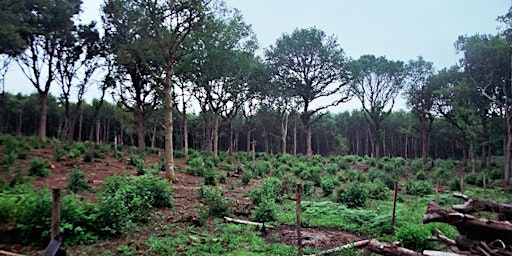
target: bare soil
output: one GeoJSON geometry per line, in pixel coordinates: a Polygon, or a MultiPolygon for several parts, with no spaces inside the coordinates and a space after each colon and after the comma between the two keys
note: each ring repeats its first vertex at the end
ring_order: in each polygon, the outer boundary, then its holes
{"type": "MultiPolygon", "coordinates": [[[[47,159],[54,168],[48,177],[32,180],[36,188],[66,188],[68,184],[67,175],[75,168],[85,170],[87,180],[95,189],[91,191],[80,192],[78,195],[86,200],[96,201],[95,191],[101,186],[104,179],[112,175],[137,175],[134,167],[127,165],[128,161],[127,157],[119,159],[111,158],[108,153],[103,159],[96,158],[89,164],[78,158],[56,162],[54,160],[54,150],[50,145],[45,148],[31,150],[26,160],[18,160],[11,170],[1,172],[1,178],[10,181],[14,180],[19,171],[28,169],[29,159],[36,157],[47,159]]],[[[198,216],[201,203],[197,196],[202,178],[185,174],[186,166],[184,159],[174,159],[177,168],[176,177],[179,183],[169,185],[174,193],[175,205],[172,209],[159,209],[157,215],[150,225],[138,227],[136,232],[130,233],[122,237],[105,240],[99,240],[93,247],[115,252],[118,247],[124,245],[138,246],[139,241],[145,241],[149,236],[159,234],[159,230],[155,229],[155,222],[159,222],[163,225],[168,222],[172,222],[182,226],[191,225],[187,220],[194,216],[198,216]]],[[[331,248],[353,241],[364,239],[361,235],[334,228],[302,228],[303,245],[324,249],[331,248]]],[[[241,182],[239,177],[228,177],[226,183],[222,184],[226,197],[230,199],[232,210],[243,210],[251,203],[250,198],[246,197],[247,192],[262,180],[252,180],[248,186],[240,186],[241,182]]],[[[270,243],[297,244],[296,226],[283,225],[272,230],[268,229],[261,235],[270,243]]],[[[0,244],[0,249],[18,253],[41,255],[45,248],[30,247],[10,244],[0,244]]],[[[88,246],[68,246],[63,248],[71,255],[87,255],[88,246]]],[[[145,164],[158,163],[159,159],[158,155],[146,155],[145,164]]],[[[207,220],[205,229],[213,230],[214,221],[207,220]]],[[[3,153],[0,148],[0,159],[2,159],[3,153]]],[[[178,232],[180,228],[176,227],[173,231],[178,232]]],[[[223,169],[219,172],[228,172],[223,169]]]]}

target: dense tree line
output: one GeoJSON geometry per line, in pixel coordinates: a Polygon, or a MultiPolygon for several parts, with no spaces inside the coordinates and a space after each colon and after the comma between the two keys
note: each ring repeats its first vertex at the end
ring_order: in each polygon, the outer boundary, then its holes
{"type": "MultiPolygon", "coordinates": [[[[290,33],[285,33],[260,56],[256,55],[258,45],[256,37],[239,12],[228,7],[221,1],[205,0],[157,1],[106,0],[102,7],[102,29],[97,28],[96,23],[82,24],[78,21],[82,2],[74,0],[1,1],[0,20],[10,24],[0,29],[0,54],[7,64],[14,59],[37,92],[31,95],[14,95],[2,92],[1,132],[17,134],[36,134],[44,141],[47,136],[66,140],[119,141],[143,149],[148,145],[165,149],[166,173],[173,179],[172,149],[183,149],[186,155],[189,148],[205,150],[217,157],[219,150],[233,151],[250,150],[252,145],[259,151],[313,155],[347,154],[368,155],[377,158],[390,155],[411,158],[421,157],[426,165],[429,157],[462,159],[464,164],[470,162],[473,170],[490,164],[494,155],[503,155],[505,160],[504,179],[509,181],[512,165],[511,12],[499,18],[507,28],[494,35],[460,36],[455,45],[462,57],[458,65],[438,71],[434,70],[432,63],[422,58],[407,61],[390,60],[383,56],[365,55],[355,60],[347,58],[334,35],[329,36],[317,28],[296,29],[290,33]],[[90,104],[83,101],[83,94],[90,85],[93,73],[104,77],[97,85],[102,94],[90,104]],[[362,108],[350,112],[330,113],[327,108],[342,104],[352,98],[360,102],[362,108]],[[410,111],[393,111],[396,98],[405,96],[410,111]],[[59,96],[50,95],[49,90],[55,86],[62,88],[59,96]],[[114,103],[104,100],[108,94],[113,95],[114,103]],[[190,112],[191,107],[198,109],[197,113],[190,112]]],[[[5,76],[9,65],[2,65],[1,75],[5,76]]]]}

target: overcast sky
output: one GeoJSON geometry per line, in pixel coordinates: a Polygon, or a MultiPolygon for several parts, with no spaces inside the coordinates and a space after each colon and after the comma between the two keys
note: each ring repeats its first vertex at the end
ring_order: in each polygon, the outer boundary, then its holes
{"type": "MultiPolygon", "coordinates": [[[[319,0],[315,1],[295,0],[225,0],[227,5],[240,10],[247,23],[251,24],[262,49],[268,48],[284,33],[290,33],[296,28],[316,27],[330,35],[335,35],[346,56],[355,59],[364,54],[372,54],[378,56],[385,56],[389,59],[407,61],[421,55],[425,60],[433,62],[437,70],[457,63],[458,59],[454,47],[454,43],[460,35],[488,34],[496,34],[500,25],[496,20],[497,17],[506,13],[511,5],[512,0],[344,0],[319,0]]],[[[14,93],[21,92],[25,95],[36,91],[25,79],[14,62],[5,80],[6,90],[14,93]]],[[[83,20],[100,20],[99,12],[101,0],[83,0],[84,6],[83,20]]],[[[346,103],[337,110],[356,108],[355,103],[346,103]]],[[[94,90],[89,89],[88,101],[94,97],[94,90]]],[[[55,83],[52,93],[58,95],[58,87],[55,83]]]]}

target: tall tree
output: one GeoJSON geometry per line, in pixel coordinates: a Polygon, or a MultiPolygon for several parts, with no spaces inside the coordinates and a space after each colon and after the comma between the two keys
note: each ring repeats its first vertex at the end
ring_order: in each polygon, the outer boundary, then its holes
{"type": "Polygon", "coordinates": [[[353,95],[361,102],[363,111],[370,126],[372,138],[373,156],[378,159],[380,158],[383,127],[383,122],[391,112],[396,98],[402,89],[406,72],[403,61],[391,61],[382,56],[377,58],[373,55],[365,55],[356,60],[350,62],[348,66],[352,76],[350,83],[350,88],[353,95]]]}
{"type": "MultiPolygon", "coordinates": [[[[173,144],[173,88],[172,79],[174,75],[174,68],[177,61],[194,49],[187,49],[183,47],[185,41],[190,33],[200,27],[203,23],[204,17],[207,11],[207,6],[210,0],[177,0],[173,1],[155,0],[143,0],[139,1],[133,0],[108,0],[104,6],[112,6],[106,14],[104,19],[109,25],[111,29],[115,29],[123,24],[129,24],[133,29],[137,30],[137,34],[143,39],[151,40],[158,49],[163,65],[162,67],[164,76],[161,80],[162,87],[157,91],[162,95],[165,115],[164,121],[165,131],[165,152],[164,154],[166,175],[169,180],[176,181],[174,173],[173,144]]],[[[149,66],[153,64],[149,61],[144,62],[149,66]]],[[[154,74],[155,79],[159,77],[159,74],[154,74]]],[[[142,51],[139,57],[145,57],[142,51]]]]}
{"type": "Polygon", "coordinates": [[[344,91],[344,87],[347,83],[347,78],[345,70],[345,57],[342,49],[338,44],[334,36],[326,36],[324,32],[315,28],[297,29],[290,34],[284,34],[265,52],[266,58],[274,73],[274,80],[279,81],[283,91],[288,91],[292,97],[297,98],[302,109],[301,116],[302,121],[306,129],[306,153],[309,160],[313,155],[311,137],[312,130],[311,125],[321,117],[321,112],[329,107],[337,105],[348,100],[348,96],[344,95],[339,95],[344,91]],[[318,100],[328,98],[322,102],[318,100]]]}
{"type": "Polygon", "coordinates": [[[69,141],[73,140],[74,130],[74,125],[79,114],[87,87],[94,73],[100,68],[101,43],[99,32],[97,31],[95,22],[91,22],[90,24],[77,26],[62,42],[62,46],[57,49],[57,57],[60,61],[56,65],[56,79],[61,88],[61,96],[65,109],[65,117],[63,130],[60,139],[69,141]],[[76,90],[76,102],[71,110],[72,90],[76,90]]]}
{"type": "Polygon", "coordinates": [[[53,1],[40,0],[28,1],[31,5],[29,23],[31,28],[34,28],[34,33],[30,35],[26,38],[28,49],[16,57],[17,61],[22,71],[36,89],[40,99],[40,110],[39,135],[40,139],[46,141],[47,111],[47,103],[49,90],[55,78],[55,74],[59,59],[57,54],[65,39],[74,28],[74,18],[80,13],[81,0],[51,0],[53,1]]]}
{"type": "MultiPolygon", "coordinates": [[[[503,85],[509,76],[510,71],[508,67],[510,66],[509,46],[506,40],[500,36],[480,35],[472,36],[460,36],[455,45],[458,51],[464,53],[460,63],[464,74],[464,82],[469,86],[468,90],[475,90],[478,95],[473,98],[472,101],[480,129],[476,130],[472,129],[470,133],[476,133],[474,136],[476,141],[471,144],[472,147],[481,146],[484,156],[489,142],[489,127],[492,113],[506,113],[510,108],[507,104],[507,94],[510,92],[509,85],[503,85]],[[492,111],[495,109],[499,109],[499,111],[492,111]]],[[[476,158],[475,154],[476,148],[472,149],[473,171],[475,167],[476,158]]],[[[508,167],[509,171],[504,171],[507,183],[510,178],[510,167],[508,167]]],[[[505,114],[505,122],[508,127],[509,123],[505,114]]],[[[507,158],[507,151],[512,149],[505,149],[505,158],[507,158]]],[[[508,134],[504,134],[505,141],[507,141],[508,134]]]]}
{"type": "Polygon", "coordinates": [[[420,127],[422,146],[422,153],[421,153],[423,164],[426,164],[429,150],[429,138],[433,122],[435,118],[435,113],[433,112],[434,102],[433,94],[435,89],[433,83],[429,83],[428,80],[433,74],[434,70],[432,62],[426,62],[421,56],[416,60],[410,60],[407,66],[408,75],[406,81],[405,95],[407,100],[408,105],[420,122],[420,127]]]}
{"type": "Polygon", "coordinates": [[[253,54],[254,48],[254,36],[249,25],[244,22],[240,12],[227,9],[222,9],[216,13],[209,16],[202,31],[197,34],[197,40],[201,42],[203,46],[197,59],[195,60],[198,74],[193,81],[195,85],[195,96],[200,103],[205,116],[210,112],[212,119],[212,136],[213,154],[215,158],[218,157],[218,150],[219,128],[222,117],[234,116],[241,108],[248,90],[248,81],[250,74],[250,68],[255,59],[253,54]]]}

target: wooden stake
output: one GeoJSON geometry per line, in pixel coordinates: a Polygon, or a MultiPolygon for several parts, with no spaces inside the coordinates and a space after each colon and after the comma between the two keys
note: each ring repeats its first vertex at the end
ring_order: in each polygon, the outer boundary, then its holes
{"type": "Polygon", "coordinates": [[[394,188],[393,206],[392,214],[391,227],[392,231],[394,231],[395,216],[396,212],[396,205],[397,197],[398,185],[398,181],[395,181],[394,188]]]}
{"type": "Polygon", "coordinates": [[[483,176],[483,184],[484,194],[484,198],[486,195],[486,175],[484,171],[483,176]]]}
{"type": "Polygon", "coordinates": [[[461,177],[460,187],[460,191],[463,195],[464,191],[464,175],[463,173],[461,177]]]}
{"type": "Polygon", "coordinates": [[[436,197],[435,201],[437,205],[438,204],[439,192],[440,182],[439,178],[437,181],[436,188],[436,197]]]}
{"type": "Polygon", "coordinates": [[[256,154],[255,150],[256,140],[254,140],[251,142],[252,146],[252,155],[253,165],[256,161],[256,154]]]}
{"type": "Polygon", "coordinates": [[[55,238],[59,235],[60,231],[60,189],[56,188],[52,190],[52,206],[51,227],[51,239],[55,238]]]}
{"type": "Polygon", "coordinates": [[[296,206],[297,226],[297,234],[298,242],[297,240],[298,248],[298,256],[302,256],[303,254],[302,250],[301,227],[301,184],[299,183],[296,188],[296,206]]]}

